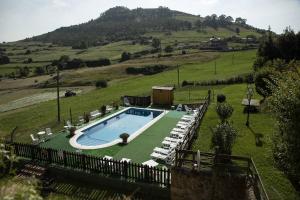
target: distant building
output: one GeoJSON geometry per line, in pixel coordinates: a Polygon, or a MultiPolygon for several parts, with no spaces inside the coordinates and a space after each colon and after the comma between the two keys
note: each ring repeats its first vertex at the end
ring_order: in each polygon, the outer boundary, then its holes
{"type": "Polygon", "coordinates": [[[220,38],[215,37],[211,37],[209,40],[208,45],[209,43],[209,47],[210,49],[219,50],[228,50],[228,46],[226,41],[225,41],[220,38]]]}

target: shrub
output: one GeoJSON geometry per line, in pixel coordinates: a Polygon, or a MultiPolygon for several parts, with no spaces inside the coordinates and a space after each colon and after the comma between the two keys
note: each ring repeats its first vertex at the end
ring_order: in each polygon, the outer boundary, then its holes
{"type": "Polygon", "coordinates": [[[8,56],[0,56],[0,64],[7,64],[11,61],[10,60],[8,56]]]}
{"type": "Polygon", "coordinates": [[[42,67],[36,67],[34,73],[37,75],[41,75],[45,74],[45,69],[42,67]]]}
{"type": "Polygon", "coordinates": [[[123,52],[121,56],[120,62],[122,62],[130,59],[131,57],[131,53],[127,52],[123,52]]]}
{"type": "Polygon", "coordinates": [[[225,102],[221,103],[218,103],[216,107],[216,111],[222,123],[223,123],[228,120],[231,116],[233,112],[233,107],[229,104],[225,102]]]}
{"type": "Polygon", "coordinates": [[[189,84],[185,79],[182,83],[182,87],[189,85],[189,84]]]}
{"type": "Polygon", "coordinates": [[[100,109],[102,114],[103,117],[106,113],[106,105],[102,105],[100,109]]]}
{"type": "Polygon", "coordinates": [[[272,77],[277,73],[271,68],[263,68],[259,70],[255,73],[255,78],[254,83],[255,81],[255,86],[257,93],[264,97],[265,98],[271,95],[272,93],[271,89],[267,86],[268,82],[273,82],[272,77]]]}
{"type": "Polygon", "coordinates": [[[96,87],[99,88],[106,88],[107,86],[107,81],[105,80],[98,80],[96,83],[96,87]]]}
{"type": "Polygon", "coordinates": [[[217,102],[221,103],[226,101],[226,96],[223,94],[218,94],[217,97],[217,102]]]}
{"type": "Polygon", "coordinates": [[[169,44],[168,46],[166,46],[164,50],[166,50],[164,51],[168,53],[173,52],[173,46],[172,48],[169,44]]]}
{"type": "Polygon", "coordinates": [[[72,126],[69,130],[70,135],[73,136],[75,135],[76,127],[72,126]]]}
{"type": "Polygon", "coordinates": [[[141,67],[130,67],[126,68],[126,73],[129,74],[136,74],[151,75],[159,73],[164,71],[164,70],[169,68],[169,66],[163,65],[158,65],[160,64],[157,65],[141,67]]]}
{"type": "Polygon", "coordinates": [[[185,55],[186,53],[186,51],[184,50],[182,50],[182,55],[185,55]]]}
{"type": "Polygon", "coordinates": [[[119,137],[123,140],[122,141],[123,144],[127,144],[127,139],[129,138],[129,134],[127,133],[122,133],[122,135],[121,133],[119,137]]]}
{"type": "Polygon", "coordinates": [[[222,154],[226,154],[231,155],[232,151],[233,143],[234,145],[237,135],[237,131],[228,123],[222,123],[218,125],[217,125],[215,129],[213,129],[213,134],[211,142],[211,147],[216,149],[216,153],[222,154]]]}
{"type": "Polygon", "coordinates": [[[84,122],[87,123],[90,121],[90,115],[88,113],[84,113],[83,117],[84,115],[84,122]]]}
{"type": "Polygon", "coordinates": [[[89,67],[93,67],[106,66],[111,64],[110,60],[106,58],[101,59],[97,60],[85,61],[86,66],[89,67]]]}

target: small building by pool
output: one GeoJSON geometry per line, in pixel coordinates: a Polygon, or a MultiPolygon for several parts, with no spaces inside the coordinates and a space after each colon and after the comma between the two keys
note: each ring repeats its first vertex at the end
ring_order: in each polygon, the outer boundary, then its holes
{"type": "Polygon", "coordinates": [[[174,95],[174,87],[167,87],[157,86],[153,86],[152,89],[152,103],[153,105],[164,106],[169,106],[169,107],[173,105],[174,95]]]}

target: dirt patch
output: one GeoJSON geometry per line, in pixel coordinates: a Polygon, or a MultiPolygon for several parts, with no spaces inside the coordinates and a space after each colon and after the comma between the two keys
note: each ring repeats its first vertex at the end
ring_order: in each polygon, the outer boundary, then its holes
{"type": "MultiPolygon", "coordinates": [[[[6,101],[0,101],[0,113],[9,111],[14,110],[46,101],[56,99],[57,95],[55,89],[22,89],[24,90],[15,91],[17,90],[9,91],[1,91],[2,96],[3,94],[3,99],[6,99],[6,101]]],[[[84,93],[89,91],[93,89],[93,87],[78,87],[74,88],[62,88],[60,91],[60,97],[64,97],[65,91],[70,89],[78,94],[84,93]]]]}

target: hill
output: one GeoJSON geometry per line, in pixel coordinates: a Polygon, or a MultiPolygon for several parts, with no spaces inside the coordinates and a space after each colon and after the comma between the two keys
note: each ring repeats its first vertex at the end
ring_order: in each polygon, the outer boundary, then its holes
{"type": "Polygon", "coordinates": [[[31,41],[48,42],[68,46],[79,45],[78,42],[82,43],[83,41],[88,46],[94,46],[124,40],[140,39],[144,34],[154,31],[160,32],[179,31],[198,29],[204,31],[208,28],[213,28],[216,30],[219,28],[225,28],[233,32],[235,32],[237,28],[245,28],[255,32],[263,33],[263,30],[258,29],[246,24],[246,19],[238,18],[234,21],[231,16],[219,15],[221,16],[214,15],[203,17],[177,11],[170,10],[169,8],[163,7],[148,9],[139,8],[130,10],[130,9],[123,7],[114,7],[101,14],[99,18],[82,24],[66,27],[62,27],[54,31],[36,37],[24,39],[27,41],[31,41]]]}

